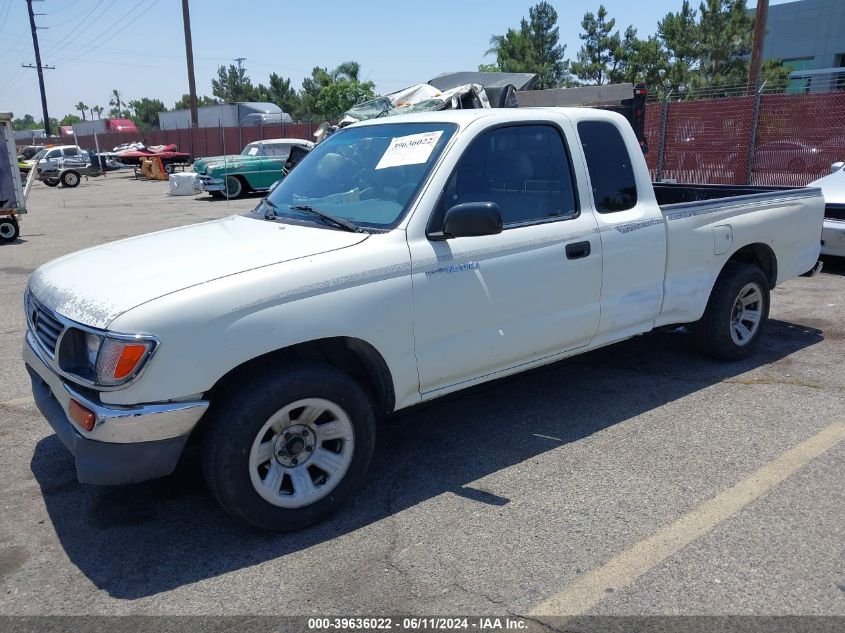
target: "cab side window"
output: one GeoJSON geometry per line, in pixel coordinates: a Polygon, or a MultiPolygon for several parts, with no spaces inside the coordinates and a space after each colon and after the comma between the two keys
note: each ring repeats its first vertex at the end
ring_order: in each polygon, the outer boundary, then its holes
{"type": "Polygon", "coordinates": [[[611,213],[633,208],[637,202],[637,191],[632,163],[622,135],[615,125],[606,121],[580,121],[577,126],[587,164],[596,210],[600,213],[611,213]]]}
{"type": "Polygon", "coordinates": [[[446,210],[455,205],[468,202],[494,202],[500,207],[504,227],[555,219],[567,219],[577,215],[578,210],[570,162],[561,133],[552,125],[525,125],[493,129],[480,135],[465,151],[445,188],[438,214],[441,225],[446,210]]]}
{"type": "Polygon", "coordinates": [[[62,154],[61,150],[52,150],[45,155],[45,158],[47,159],[60,158],[62,154]]]}
{"type": "Polygon", "coordinates": [[[78,156],[78,149],[76,148],[67,148],[63,150],[63,152],[65,156],[78,156]]]}

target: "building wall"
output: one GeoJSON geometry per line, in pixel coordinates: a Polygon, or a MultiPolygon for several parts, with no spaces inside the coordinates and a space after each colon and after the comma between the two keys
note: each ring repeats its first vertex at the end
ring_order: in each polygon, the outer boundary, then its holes
{"type": "Polygon", "coordinates": [[[768,28],[764,48],[764,58],[768,59],[772,58],[796,61],[789,64],[797,70],[830,68],[845,65],[845,0],[800,0],[793,2],[769,5],[768,28]]]}

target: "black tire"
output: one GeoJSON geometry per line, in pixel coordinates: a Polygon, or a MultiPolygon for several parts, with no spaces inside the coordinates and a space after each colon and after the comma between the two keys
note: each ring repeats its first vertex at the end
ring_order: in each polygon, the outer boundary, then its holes
{"type": "Polygon", "coordinates": [[[694,340],[698,348],[706,354],[718,360],[733,361],[746,357],[756,348],[767,323],[770,303],[769,282],[762,270],[755,265],[738,262],[728,262],[717,280],[709,299],[704,315],[693,327],[694,340]],[[750,336],[735,341],[735,322],[739,315],[737,311],[741,294],[748,296],[749,288],[756,288],[759,293],[759,300],[751,306],[758,306],[753,310],[761,312],[756,328],[749,328],[745,322],[741,323],[750,332],[750,336]]]}
{"type": "Polygon", "coordinates": [[[69,170],[62,173],[60,177],[60,181],[63,187],[70,188],[75,188],[80,184],[81,178],[80,174],[74,170],[69,170]]]}
{"type": "Polygon", "coordinates": [[[222,192],[224,197],[227,197],[231,199],[235,199],[241,197],[246,191],[246,187],[243,181],[238,176],[226,176],[224,182],[225,190],[222,192]]]}
{"type": "Polygon", "coordinates": [[[54,187],[58,186],[59,182],[59,178],[47,178],[43,180],[44,184],[50,187],[54,187]]]}
{"type": "Polygon", "coordinates": [[[203,429],[202,456],[203,470],[211,493],[230,515],[259,528],[272,531],[285,531],[299,529],[320,521],[338,509],[349,497],[364,477],[372,457],[375,435],[375,418],[371,402],[361,387],[348,375],[329,365],[313,363],[294,366],[280,371],[267,368],[249,374],[227,385],[214,400],[203,429]],[[312,503],[297,508],[281,507],[272,503],[259,494],[252,481],[250,452],[257,437],[271,417],[286,406],[306,398],[318,398],[331,401],[346,413],[353,429],[353,447],[351,459],[345,472],[329,492],[312,503]]]}
{"type": "Polygon", "coordinates": [[[7,217],[5,218],[0,218],[0,241],[7,242],[13,242],[19,237],[19,226],[16,220],[7,217]]]}
{"type": "Polygon", "coordinates": [[[173,164],[171,163],[164,163],[164,172],[168,174],[172,174],[175,172],[175,168],[173,164]]]}

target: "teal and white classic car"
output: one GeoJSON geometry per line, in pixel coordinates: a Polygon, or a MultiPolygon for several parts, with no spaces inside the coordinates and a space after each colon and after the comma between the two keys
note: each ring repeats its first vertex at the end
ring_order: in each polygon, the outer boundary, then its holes
{"type": "Polygon", "coordinates": [[[294,153],[308,152],[315,144],[306,140],[290,138],[280,138],[257,141],[246,145],[239,155],[217,156],[197,159],[194,164],[196,176],[194,188],[198,193],[205,191],[216,197],[238,198],[248,192],[261,192],[269,190],[272,184],[283,178],[286,164],[291,156],[292,148],[298,148],[294,153]]]}

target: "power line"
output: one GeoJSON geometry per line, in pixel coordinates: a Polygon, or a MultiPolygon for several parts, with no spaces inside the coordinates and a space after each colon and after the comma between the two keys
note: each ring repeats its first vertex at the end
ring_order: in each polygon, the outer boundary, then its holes
{"type": "MultiPolygon", "coordinates": [[[[85,53],[98,50],[102,48],[118,35],[148,13],[160,0],[153,0],[153,2],[146,7],[145,11],[141,12],[134,18],[106,38],[102,40],[95,46],[86,48],[84,52],[85,53]]],[[[63,61],[74,61],[78,60],[83,56],[78,54],[78,55],[63,59],[63,61]]],[[[141,4],[140,1],[138,7],[141,4]]]]}
{"type": "MultiPolygon", "coordinates": [[[[94,12],[102,5],[103,0],[99,0],[90,11],[82,16],[82,17],[72,29],[58,40],[47,52],[51,54],[54,54],[63,49],[72,41],[71,38],[94,12]]],[[[93,20],[94,23],[102,14],[93,20]]]]}

